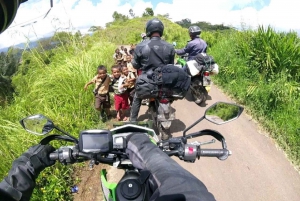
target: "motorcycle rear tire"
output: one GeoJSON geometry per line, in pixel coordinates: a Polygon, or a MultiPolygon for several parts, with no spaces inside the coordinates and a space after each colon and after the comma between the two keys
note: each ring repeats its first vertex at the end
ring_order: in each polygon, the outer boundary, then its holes
{"type": "Polygon", "coordinates": [[[200,105],[206,101],[208,93],[206,89],[204,88],[206,87],[200,87],[198,90],[198,94],[195,94],[192,90],[191,93],[194,99],[194,102],[199,105],[200,105]]]}

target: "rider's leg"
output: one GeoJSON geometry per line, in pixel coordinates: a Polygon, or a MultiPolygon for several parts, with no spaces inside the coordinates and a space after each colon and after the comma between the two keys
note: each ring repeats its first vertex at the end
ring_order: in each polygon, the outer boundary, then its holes
{"type": "Polygon", "coordinates": [[[136,93],[134,96],[133,102],[130,113],[130,121],[137,121],[138,115],[140,109],[141,103],[142,100],[136,96],[136,93]]]}

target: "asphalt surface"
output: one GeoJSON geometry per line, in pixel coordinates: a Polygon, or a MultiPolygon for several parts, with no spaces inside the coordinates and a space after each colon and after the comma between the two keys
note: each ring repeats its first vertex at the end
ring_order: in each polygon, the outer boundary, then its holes
{"type": "MultiPolygon", "coordinates": [[[[245,112],[236,120],[223,125],[216,125],[206,120],[204,120],[194,127],[187,133],[198,131],[204,129],[214,129],[220,132],[226,139],[228,149],[232,151],[232,155],[226,161],[221,161],[216,158],[207,158],[203,157],[194,163],[187,163],[178,159],[173,157],[178,163],[193,174],[203,182],[211,193],[215,196],[216,200],[227,201],[300,201],[300,175],[287,159],[284,153],[277,148],[273,140],[268,138],[266,134],[260,131],[259,126],[245,112]]],[[[207,107],[218,101],[235,102],[228,98],[219,90],[214,85],[209,93],[210,96],[205,105],[199,106],[192,101],[190,94],[184,100],[175,101],[172,105],[176,110],[176,119],[170,127],[174,137],[182,135],[182,131],[198,119],[203,115],[207,107]]],[[[147,117],[145,114],[148,106],[142,106],[139,115],[139,119],[143,120],[147,117]]],[[[217,140],[216,144],[204,145],[203,148],[221,148],[221,144],[217,140]]],[[[204,141],[210,141],[213,137],[200,137],[191,140],[204,141]]]]}

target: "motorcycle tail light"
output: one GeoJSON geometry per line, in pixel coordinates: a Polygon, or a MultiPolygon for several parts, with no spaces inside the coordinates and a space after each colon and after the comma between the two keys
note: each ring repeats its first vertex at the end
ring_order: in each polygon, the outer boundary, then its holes
{"type": "Polygon", "coordinates": [[[206,76],[210,76],[210,73],[207,71],[205,71],[203,75],[206,76]]]}
{"type": "Polygon", "coordinates": [[[165,103],[163,104],[169,103],[169,100],[167,99],[160,99],[159,103],[160,102],[161,103],[165,103]]]}

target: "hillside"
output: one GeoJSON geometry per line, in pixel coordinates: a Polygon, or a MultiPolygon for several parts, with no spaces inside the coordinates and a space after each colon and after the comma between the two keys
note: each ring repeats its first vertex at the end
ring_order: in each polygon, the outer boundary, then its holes
{"type": "MultiPolygon", "coordinates": [[[[4,177],[9,169],[12,161],[30,146],[38,142],[40,138],[27,133],[22,129],[18,122],[24,117],[31,114],[41,113],[52,119],[57,125],[75,135],[81,130],[89,128],[105,128],[106,124],[98,121],[97,113],[93,110],[93,99],[91,91],[84,92],[83,85],[92,78],[98,65],[103,64],[109,67],[113,64],[112,56],[115,48],[120,44],[137,44],[140,40],[140,35],[144,30],[144,25],[150,17],[145,17],[124,21],[118,21],[111,23],[107,29],[97,31],[91,36],[61,35],[57,38],[64,42],[55,49],[43,51],[36,49],[26,52],[22,55],[22,62],[17,73],[13,78],[12,82],[15,89],[14,100],[0,111],[1,157],[6,159],[0,165],[0,176],[4,177]]],[[[285,151],[296,165],[300,164],[300,145],[299,128],[300,116],[299,112],[300,104],[300,41],[295,33],[277,33],[271,28],[262,28],[258,30],[237,31],[233,30],[221,32],[205,32],[201,35],[209,44],[209,53],[213,55],[220,67],[220,72],[215,81],[218,85],[235,98],[239,103],[244,104],[247,108],[270,132],[272,136],[285,151]]],[[[73,170],[71,166],[65,167],[58,164],[43,172],[37,181],[37,187],[32,200],[70,200],[72,196],[65,191],[74,183],[69,177],[73,170]]],[[[165,18],[160,17],[165,25],[164,39],[169,42],[177,41],[178,47],[184,47],[188,38],[187,30],[165,18]]]]}

